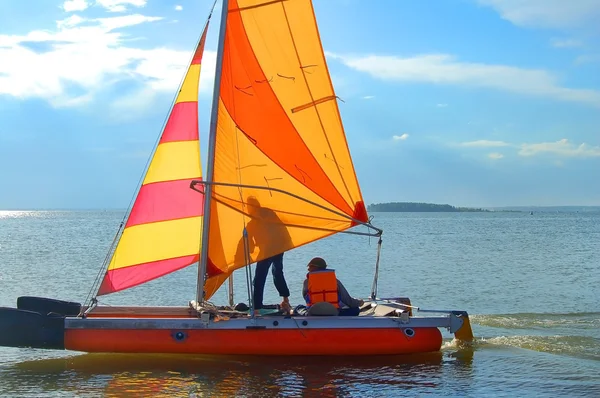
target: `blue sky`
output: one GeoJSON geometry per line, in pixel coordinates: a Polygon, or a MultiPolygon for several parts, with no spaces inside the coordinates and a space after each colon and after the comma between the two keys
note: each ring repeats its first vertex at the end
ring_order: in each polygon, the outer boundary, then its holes
{"type": "MultiPolygon", "coordinates": [[[[335,90],[344,102],[339,105],[366,203],[389,201],[420,201],[469,206],[536,205],[600,205],[600,23],[600,0],[430,0],[313,0],[335,90]]],[[[65,208],[125,208],[131,200],[213,0],[3,0],[0,6],[0,209],[65,208]]],[[[219,7],[218,3],[208,38],[201,82],[200,118],[204,156],[214,68],[219,7]]]]}

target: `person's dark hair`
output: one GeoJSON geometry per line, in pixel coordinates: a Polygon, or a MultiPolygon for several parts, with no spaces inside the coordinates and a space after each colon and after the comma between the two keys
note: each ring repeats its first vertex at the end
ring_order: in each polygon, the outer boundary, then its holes
{"type": "Polygon", "coordinates": [[[320,268],[325,269],[327,266],[326,262],[323,258],[318,257],[312,258],[309,263],[309,265],[312,265],[318,268],[320,268]]]}

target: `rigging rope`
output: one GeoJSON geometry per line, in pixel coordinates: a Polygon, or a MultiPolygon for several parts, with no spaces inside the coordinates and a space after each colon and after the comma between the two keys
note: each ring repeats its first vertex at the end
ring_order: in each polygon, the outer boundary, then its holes
{"type": "Polygon", "coordinates": [[[233,276],[233,272],[232,272],[229,277],[228,291],[229,303],[230,307],[234,308],[234,291],[233,276]]]}
{"type": "Polygon", "coordinates": [[[104,272],[107,268],[113,253],[118,240],[118,237],[125,223],[124,219],[120,224],[107,253],[101,267],[98,272],[93,282],[92,286],[85,299],[83,303],[83,307],[88,306],[88,300],[89,302],[89,306],[92,306],[96,301],[97,303],[96,297],[93,297],[93,292],[97,292],[103,276],[104,272]]]}
{"type": "Polygon", "coordinates": [[[379,268],[380,256],[382,243],[382,239],[380,235],[378,243],[376,262],[375,267],[375,273],[371,291],[371,299],[373,300],[376,298],[377,294],[377,287],[379,268]]]}
{"type": "Polygon", "coordinates": [[[251,317],[254,317],[254,312],[253,289],[251,267],[251,256],[249,248],[248,234],[245,226],[243,230],[244,249],[244,253],[246,265],[245,270],[246,268],[246,278],[248,294],[249,309],[251,317]]]}

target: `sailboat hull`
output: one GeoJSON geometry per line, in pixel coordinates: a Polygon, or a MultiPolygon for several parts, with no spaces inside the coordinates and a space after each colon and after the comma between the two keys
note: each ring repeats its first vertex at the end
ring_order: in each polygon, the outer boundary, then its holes
{"type": "Polygon", "coordinates": [[[257,355],[262,356],[321,355],[325,356],[348,355],[390,355],[423,353],[440,351],[442,343],[441,328],[447,328],[458,339],[470,341],[472,336],[468,315],[461,311],[450,311],[446,316],[415,317],[406,312],[400,316],[294,316],[268,315],[251,318],[242,314],[221,312],[217,316],[206,312],[200,314],[189,307],[96,307],[85,316],[71,315],[77,304],[40,298],[31,298],[21,302],[21,308],[0,308],[0,346],[58,349],[95,353],[138,353],[216,355],[257,355]],[[46,312],[48,304],[55,312],[46,312]],[[39,313],[32,308],[43,308],[39,313]]]}
{"type": "Polygon", "coordinates": [[[442,336],[438,328],[414,328],[414,337],[408,337],[402,329],[397,328],[315,329],[306,330],[298,329],[249,329],[189,330],[185,331],[146,329],[66,329],[65,334],[65,349],[88,352],[135,353],[163,353],[225,355],[263,355],[267,356],[290,355],[391,355],[432,352],[441,350],[442,336]]]}

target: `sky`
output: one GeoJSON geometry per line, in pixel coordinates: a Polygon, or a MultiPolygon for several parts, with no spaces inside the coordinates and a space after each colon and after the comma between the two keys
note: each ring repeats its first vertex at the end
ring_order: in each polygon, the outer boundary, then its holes
{"type": "MultiPolygon", "coordinates": [[[[412,201],[481,207],[543,205],[600,205],[600,23],[600,0],[313,0],[314,8],[336,93],[343,101],[339,106],[365,202],[412,201]]],[[[214,0],[1,0],[0,5],[0,209],[74,209],[127,208],[134,194],[214,0]]],[[[206,44],[200,86],[200,124],[202,153],[205,157],[215,66],[220,4],[218,0],[206,44]]]]}

